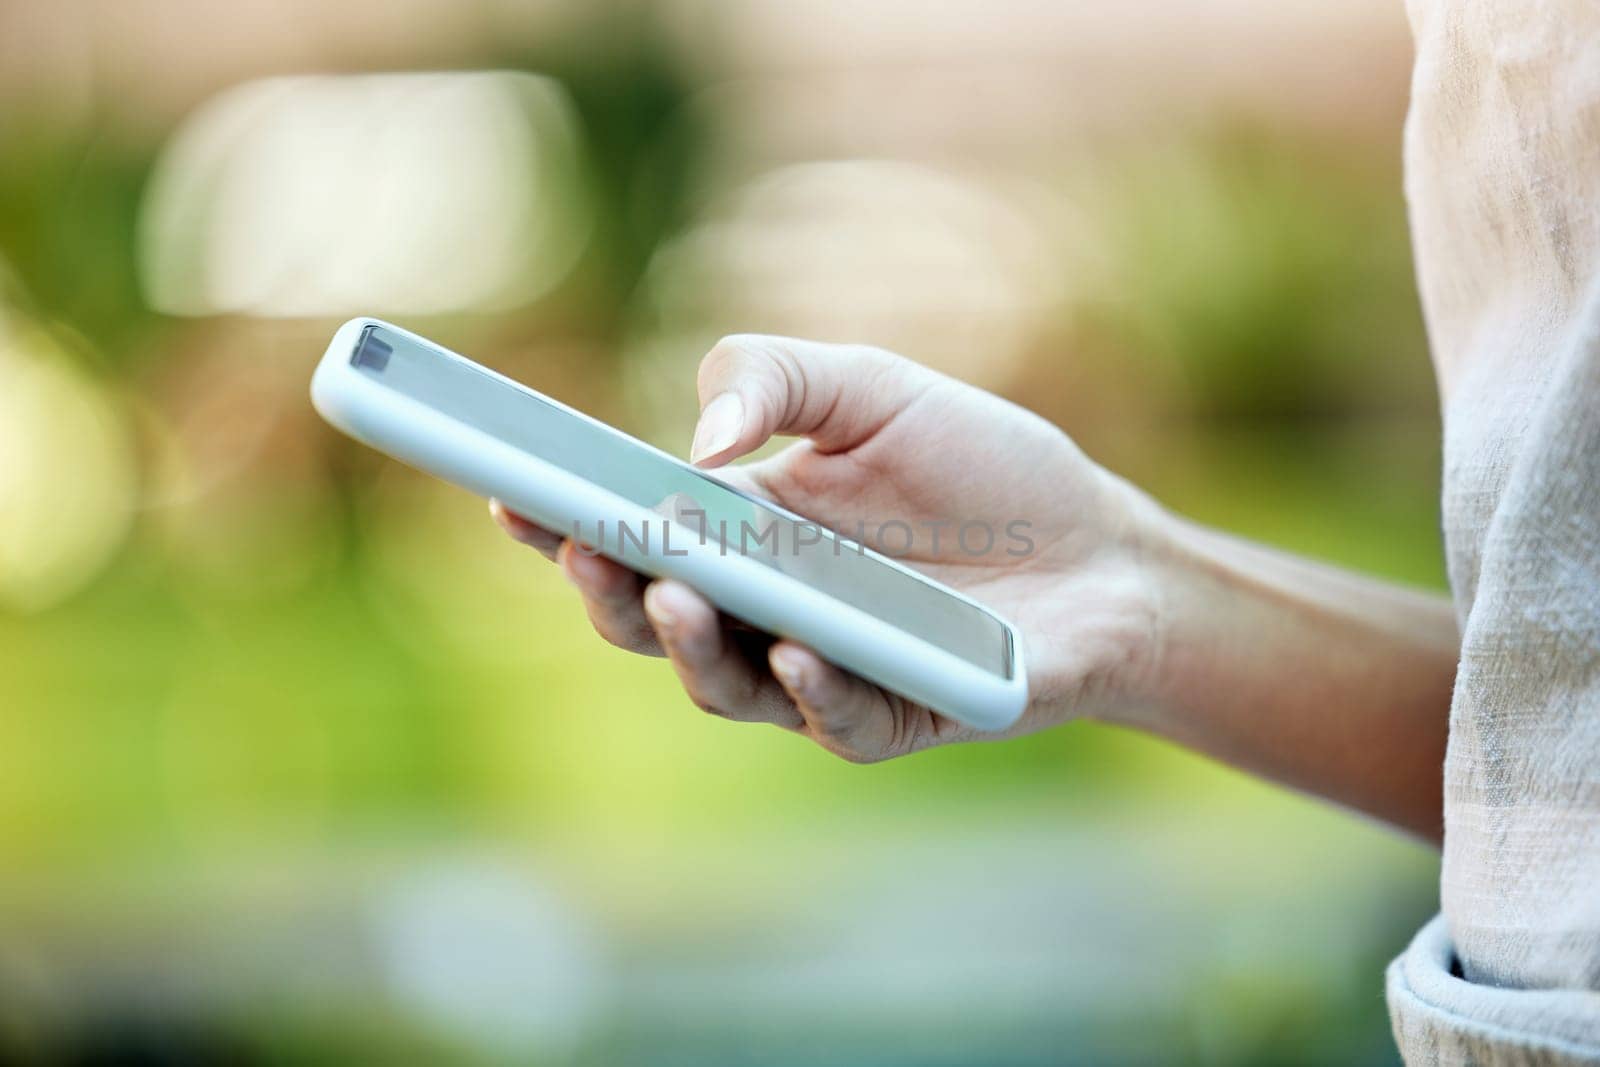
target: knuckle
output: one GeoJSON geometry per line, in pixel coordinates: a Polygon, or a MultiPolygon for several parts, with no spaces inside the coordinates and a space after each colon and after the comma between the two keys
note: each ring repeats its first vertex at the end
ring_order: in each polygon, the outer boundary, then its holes
{"type": "Polygon", "coordinates": [[[882,754],[865,752],[850,746],[837,744],[829,748],[835,755],[846,763],[856,766],[868,766],[882,761],[886,757],[882,754]]]}
{"type": "Polygon", "coordinates": [[[737,333],[726,335],[718,340],[711,349],[710,356],[725,359],[736,359],[749,356],[759,356],[774,349],[783,347],[783,339],[774,335],[754,333],[737,333]]]}
{"type": "Polygon", "coordinates": [[[880,388],[891,388],[902,394],[914,394],[933,387],[945,380],[944,376],[924,365],[890,350],[870,345],[853,345],[842,355],[851,363],[852,373],[880,388]]]}
{"type": "Polygon", "coordinates": [[[647,655],[660,655],[661,644],[653,628],[648,625],[642,624],[633,627],[626,647],[631,651],[647,655]]]}
{"type": "Polygon", "coordinates": [[[741,334],[723,336],[714,344],[700,363],[698,374],[699,385],[706,386],[711,384],[742,360],[752,346],[755,335],[741,334]]]}
{"type": "Polygon", "coordinates": [[[585,590],[585,594],[593,612],[615,618],[624,618],[630,614],[630,609],[640,597],[636,589],[630,587],[615,585],[608,581],[585,590]]]}
{"type": "Polygon", "coordinates": [[[595,630],[600,637],[610,644],[621,649],[631,651],[631,644],[627,635],[608,620],[591,618],[591,621],[595,630]]]}
{"type": "Polygon", "coordinates": [[[835,711],[831,713],[812,707],[811,717],[819,733],[828,738],[842,751],[858,751],[856,744],[857,724],[853,718],[835,711]]]}
{"type": "Polygon", "coordinates": [[[762,335],[749,333],[736,333],[725,335],[716,342],[711,351],[713,355],[731,356],[739,354],[753,343],[759,341],[762,335]]]}
{"type": "Polygon", "coordinates": [[[704,390],[727,385],[726,378],[742,369],[763,377],[768,376],[764,372],[774,371],[788,381],[793,361],[789,346],[784,339],[769,335],[753,334],[734,334],[723,337],[715,344],[701,362],[696,383],[704,390]]]}
{"type": "Polygon", "coordinates": [[[689,695],[691,702],[700,712],[717,717],[726,717],[725,712],[713,702],[690,691],[689,695]]]}
{"type": "Polygon", "coordinates": [[[672,653],[671,658],[686,696],[694,707],[706,714],[725,718],[725,710],[704,678],[686,666],[676,653],[672,653]]]}
{"type": "Polygon", "coordinates": [[[643,614],[643,589],[637,576],[625,570],[611,569],[582,588],[583,594],[592,611],[622,620],[636,619],[643,614]]]}
{"type": "Polygon", "coordinates": [[[612,646],[624,651],[633,651],[628,642],[619,635],[608,628],[596,625],[595,629],[602,639],[612,646]]]}
{"type": "Polygon", "coordinates": [[[847,347],[846,354],[854,364],[861,365],[890,367],[910,363],[904,357],[888,349],[868,344],[853,344],[847,347]]]}
{"type": "Polygon", "coordinates": [[[592,626],[603,639],[614,646],[629,652],[643,652],[654,640],[653,630],[621,619],[603,607],[591,604],[589,616],[592,626]]]}

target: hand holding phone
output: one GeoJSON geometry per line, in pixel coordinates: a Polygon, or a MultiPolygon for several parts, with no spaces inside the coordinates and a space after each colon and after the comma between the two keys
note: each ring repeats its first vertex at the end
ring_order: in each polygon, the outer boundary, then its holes
{"type": "Polygon", "coordinates": [[[1121,608],[1130,572],[1109,549],[1125,521],[1124,485],[1109,480],[1059,429],[1019,407],[879,349],[758,336],[734,336],[719,343],[702,362],[697,384],[704,413],[691,452],[701,465],[798,513],[850,530],[905,522],[919,533],[904,561],[995,608],[1015,623],[1027,646],[1033,692],[1028,714],[1001,735],[979,731],[839,670],[802,646],[782,640],[768,649],[681,582],[648,580],[612,560],[584,555],[562,537],[497,506],[496,517],[511,535],[562,565],[583,596],[592,623],[606,641],[639,654],[669,656],[691,700],[707,711],[738,721],[769,722],[807,734],[832,752],[857,762],[877,761],[941,743],[1024,732],[1072,715],[1104,656],[1143,636],[1121,608]],[[723,467],[782,433],[805,438],[772,457],[738,467],[723,467]],[[976,522],[995,531],[995,545],[983,553],[984,533],[971,524],[963,546],[960,527],[976,522]]]}
{"type": "Polygon", "coordinates": [[[1012,404],[878,349],[762,337],[729,337],[706,357],[698,379],[704,415],[694,450],[703,467],[720,467],[781,433],[804,438],[768,459],[716,472],[733,491],[725,503],[703,474],[385,323],[357,319],[331,345],[313,389],[320,409],[341,428],[411,462],[507,502],[496,511],[509,532],[559,561],[584,595],[590,618],[603,637],[630,651],[668,656],[696,704],[733,720],[770,722],[801,732],[846,759],[871,762],[948,741],[1034,729],[1082,711],[1083,698],[1143,635],[1128,595],[1127,553],[1111,550],[1127,525],[1127,489],[1093,465],[1058,429],[1012,404]],[[612,551],[590,556],[571,540],[573,516],[597,518],[607,510],[584,493],[596,484],[657,510],[678,489],[706,505],[701,514],[753,507],[777,524],[797,518],[831,532],[803,565],[691,554],[688,559],[612,551]],[[538,410],[470,392],[484,385],[474,374],[537,400],[538,410]],[[385,416],[376,384],[387,376],[387,388],[415,394],[385,416]],[[859,533],[882,554],[853,555],[849,543],[859,533]],[[470,426],[454,441],[439,416],[470,426]],[[524,453],[543,458],[518,471],[524,453]],[[578,476],[570,492],[550,488],[578,476]]]}

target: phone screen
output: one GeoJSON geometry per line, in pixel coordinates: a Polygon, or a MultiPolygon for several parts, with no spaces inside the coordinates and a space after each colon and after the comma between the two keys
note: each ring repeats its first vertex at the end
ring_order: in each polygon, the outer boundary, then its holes
{"type": "MultiPolygon", "coordinates": [[[[841,539],[644,445],[617,430],[576,415],[528,389],[494,376],[471,362],[375,325],[364,328],[351,355],[352,364],[381,383],[450,417],[575,474],[635,504],[674,520],[686,541],[701,539],[728,553],[737,552],[800,580],[837,600],[875,616],[986,671],[1009,679],[1012,659],[1007,628],[984,610],[951,596],[937,586],[864,553],[851,541],[841,539]]],[[[608,548],[623,535],[608,522],[606,532],[586,525],[578,531],[586,542],[608,548]]]]}

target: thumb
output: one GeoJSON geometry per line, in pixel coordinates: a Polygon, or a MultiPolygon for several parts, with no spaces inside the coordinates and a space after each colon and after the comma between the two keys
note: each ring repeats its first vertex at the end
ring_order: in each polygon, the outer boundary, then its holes
{"type": "Polygon", "coordinates": [[[701,362],[697,382],[702,411],[691,449],[691,462],[713,468],[754,450],[775,434],[804,435],[822,452],[845,451],[868,439],[938,377],[912,362],[871,346],[830,344],[762,335],[735,335],[718,342],[701,362]]]}

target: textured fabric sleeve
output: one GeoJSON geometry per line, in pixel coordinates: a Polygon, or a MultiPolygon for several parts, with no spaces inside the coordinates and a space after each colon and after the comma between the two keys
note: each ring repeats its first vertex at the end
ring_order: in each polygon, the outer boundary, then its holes
{"type": "Polygon", "coordinates": [[[1536,1065],[1550,1067],[1600,1063],[1600,993],[1587,990],[1509,990],[1469,983],[1455,974],[1454,949],[1442,915],[1425,926],[1387,972],[1387,994],[1396,1039],[1411,1067],[1442,1067],[1446,1065],[1536,1065]]]}
{"type": "Polygon", "coordinates": [[[1410,0],[1418,56],[1407,136],[1407,188],[1422,296],[1444,401],[1445,453],[1443,520],[1462,637],[1445,770],[1442,919],[1425,930],[1389,971],[1390,1004],[1401,1049],[1410,1064],[1600,1063],[1600,5],[1591,0],[1410,0]]]}

